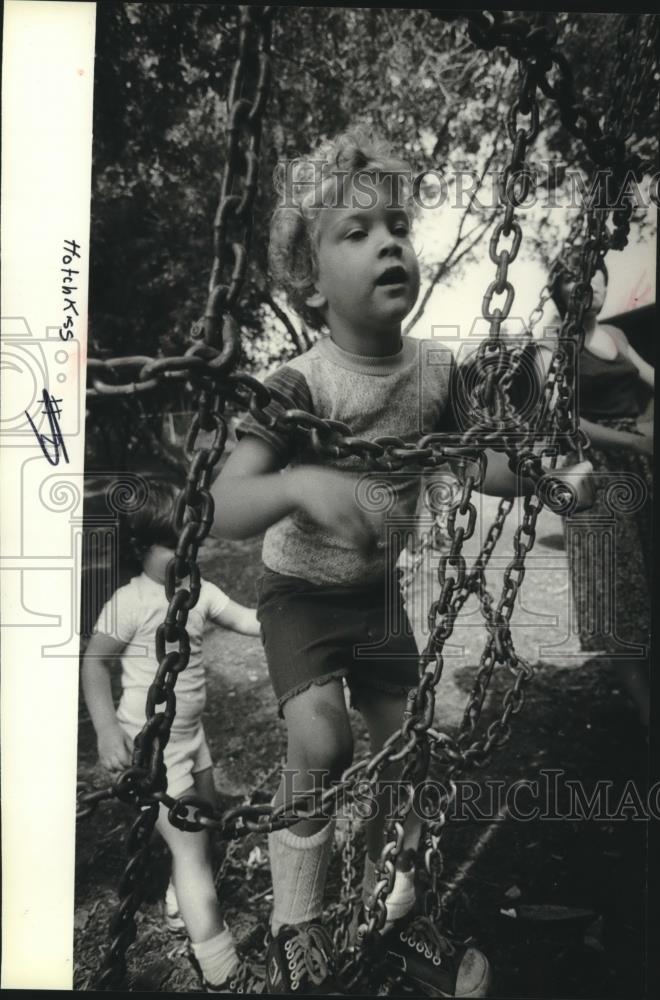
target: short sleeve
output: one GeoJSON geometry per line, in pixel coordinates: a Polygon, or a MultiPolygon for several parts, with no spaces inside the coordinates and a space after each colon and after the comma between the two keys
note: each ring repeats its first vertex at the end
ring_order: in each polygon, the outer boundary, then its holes
{"type": "Polygon", "coordinates": [[[104,634],[123,642],[128,645],[135,636],[138,628],[139,607],[138,602],[134,589],[129,585],[120,588],[111,596],[102,609],[95,625],[94,632],[104,634]]]}
{"type": "Polygon", "coordinates": [[[204,598],[204,610],[205,618],[217,622],[231,600],[221,589],[212,583],[205,580],[202,585],[204,598]]]}
{"type": "MultiPolygon", "coordinates": [[[[284,395],[290,402],[289,409],[300,409],[311,413],[313,409],[310,391],[304,375],[292,367],[285,365],[270,376],[263,382],[266,387],[284,395]]],[[[282,431],[264,426],[249,412],[236,426],[236,435],[239,440],[246,435],[253,435],[264,441],[274,449],[283,464],[287,464],[291,459],[295,450],[294,431],[282,431]]],[[[273,402],[264,409],[267,416],[274,416],[281,411],[281,404],[273,402]]]]}

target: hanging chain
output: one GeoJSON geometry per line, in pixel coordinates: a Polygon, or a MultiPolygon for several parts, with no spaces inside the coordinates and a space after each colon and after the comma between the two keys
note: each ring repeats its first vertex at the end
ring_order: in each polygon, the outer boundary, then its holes
{"type": "Polygon", "coordinates": [[[539,301],[530,313],[526,325],[526,330],[531,340],[535,328],[543,316],[546,304],[552,298],[555,278],[560,261],[572,252],[584,226],[584,217],[581,213],[572,220],[567,236],[562,243],[561,250],[551,265],[547,281],[539,294],[539,301]]]}
{"type": "Polygon", "coordinates": [[[166,795],[167,780],[164,756],[176,710],[175,687],[178,675],[189,665],[190,643],[186,627],[189,614],[199,600],[201,580],[196,556],[213,523],[213,500],[210,493],[211,475],[223,452],[227,437],[227,427],[214,382],[200,377],[199,348],[205,352],[215,376],[226,373],[237,361],[240,339],[233,312],[244,276],[252,206],[257,182],[259,138],[268,82],[271,8],[241,8],[239,51],[233,72],[229,101],[228,148],[214,235],[214,260],[207,309],[200,328],[207,346],[193,347],[189,353],[191,364],[181,367],[174,358],[146,363],[150,371],[142,383],[158,382],[158,376],[170,372],[184,372],[198,394],[198,408],[186,440],[186,452],[192,457],[185,486],[176,500],[174,519],[179,538],[174,557],[167,565],[165,591],[169,604],[164,622],[157,628],[155,642],[158,666],[147,696],[145,725],[135,740],[132,764],[119,778],[112,789],[118,799],[135,804],[140,812],[127,840],[128,861],[118,889],[119,904],[110,926],[111,943],[96,980],[97,989],[114,989],[126,978],[126,950],[136,936],[135,915],[141,903],[144,875],[148,860],[150,838],[162,803],[169,805],[169,820],[189,830],[188,808],[204,801],[190,797],[186,803],[166,795]],[[258,69],[253,101],[244,96],[257,64],[258,69]],[[243,160],[239,152],[241,129],[248,137],[243,160]],[[222,283],[231,259],[232,273],[227,285],[222,283]],[[238,172],[243,161],[247,167],[244,176],[238,172]],[[208,436],[205,445],[199,441],[200,433],[208,436]]]}
{"type": "MultiPolygon", "coordinates": [[[[631,171],[636,179],[640,179],[645,165],[637,154],[627,149],[625,139],[618,128],[601,128],[597,114],[589,107],[577,99],[572,69],[566,57],[557,46],[558,32],[554,20],[548,17],[545,25],[536,25],[530,18],[518,15],[508,17],[503,11],[491,10],[463,14],[432,11],[433,15],[443,19],[464,17],[468,19],[468,36],[480,48],[488,52],[498,46],[504,46],[511,56],[523,64],[544,95],[557,103],[561,122],[565,129],[583,144],[596,168],[631,171]]],[[[657,17],[650,14],[640,68],[633,75],[633,103],[648,101],[646,88],[655,59],[654,51],[657,34],[657,17]]],[[[629,60],[624,67],[624,80],[629,74],[632,66],[629,60]]],[[[614,87],[622,89],[622,77],[614,79],[614,87]]],[[[640,58],[639,50],[632,54],[633,64],[640,58]]],[[[627,107],[622,103],[619,112],[623,116],[627,107]]]]}
{"type": "Polygon", "coordinates": [[[351,923],[360,895],[355,864],[355,854],[353,820],[349,812],[347,817],[341,854],[341,886],[339,900],[334,914],[335,926],[333,937],[334,948],[337,955],[343,954],[349,949],[351,923]]]}
{"type": "MultiPolygon", "coordinates": [[[[392,886],[416,783],[426,776],[431,756],[446,767],[448,776],[488,761],[490,753],[509,739],[511,717],[519,713],[532,669],[514,652],[509,625],[542,503],[536,495],[525,499],[525,516],[514,537],[514,557],[507,567],[497,606],[485,586],[484,571],[511,507],[505,501],[472,570],[468,573],[461,546],[474,532],[477,512],[471,497],[484,475],[483,446],[503,447],[513,463],[519,438],[530,448],[532,429],[518,418],[508,396],[508,357],[500,334],[515,294],[507,272],[520,250],[522,231],[515,212],[528,195],[532,179],[525,153],[538,132],[537,86],[560,103],[561,115],[600,163],[623,162],[635,169],[633,158],[624,158],[619,125],[613,138],[594,128],[594,118],[570,97],[571,69],[554,47],[552,28],[530,28],[524,18],[505,19],[500,13],[469,14],[471,37],[484,49],[503,43],[520,61],[520,84],[506,121],[513,149],[502,179],[503,220],[495,227],[488,252],[497,270],[481,305],[491,333],[479,351],[480,380],[471,400],[477,426],[453,437],[431,433],[412,443],[390,437],[369,441],[354,437],[347,425],[292,409],[290,400],[247,375],[234,375],[241,335],[233,313],[245,275],[251,209],[256,188],[261,117],[268,88],[268,49],[272,8],[242,8],[238,61],[231,82],[226,166],[214,231],[214,259],[206,312],[193,333],[198,342],[181,359],[136,357],[88,362],[89,398],[139,393],[182,380],[198,397],[199,404],[186,445],[192,459],[187,481],[175,507],[179,541],[167,573],[168,613],[157,634],[158,671],[148,694],[145,726],[136,740],[132,765],[109,789],[81,795],[83,814],[111,796],[136,805],[140,812],[128,839],[129,861],[119,888],[120,903],[111,925],[112,942],[97,986],[112,989],[125,974],[125,951],[133,940],[150,838],[161,804],[168,808],[170,821],[183,830],[219,829],[226,838],[251,830],[268,831],[288,827],[301,819],[325,816],[347,800],[359,778],[376,787],[385,769],[400,762],[403,800],[387,824],[374,893],[366,905],[355,959],[367,951],[386,918],[386,900],[392,886]],[[438,568],[439,596],[429,610],[429,639],[421,656],[418,687],[410,693],[403,723],[377,753],[351,765],[337,785],[311,794],[312,806],[295,804],[238,806],[219,817],[209,804],[193,795],[178,801],[167,795],[163,753],[176,712],[175,683],[190,658],[186,621],[199,596],[198,549],[212,525],[211,475],[224,449],[227,433],[223,411],[231,400],[264,425],[303,437],[320,458],[360,457],[365,470],[435,469],[450,459],[471,458],[479,463],[479,473],[465,475],[460,503],[447,517],[448,550],[441,553],[438,568]],[[489,637],[457,739],[432,729],[436,690],[444,668],[443,650],[461,608],[472,593],[479,595],[489,637]],[[480,741],[472,741],[495,665],[511,668],[515,680],[504,696],[501,714],[480,741]],[[547,76],[555,63],[560,79],[552,84],[547,76]],[[197,443],[200,434],[211,435],[210,443],[197,443]],[[505,303],[494,307],[493,299],[502,294],[505,303]]],[[[592,206],[587,214],[580,278],[574,290],[545,387],[545,414],[552,435],[570,434],[574,372],[563,348],[570,342],[579,343],[583,315],[591,300],[590,280],[604,247],[615,245],[607,231],[605,210],[592,206]]],[[[441,866],[440,837],[451,798],[451,790],[426,834],[425,868],[430,881],[426,910],[436,916],[441,866]]],[[[346,915],[353,904],[354,858],[352,844],[343,852],[341,906],[346,915]]],[[[520,472],[538,479],[546,474],[539,457],[524,451],[520,472]]],[[[614,220],[618,232],[624,232],[628,206],[614,220]]],[[[337,934],[344,942],[348,929],[342,915],[337,934]]],[[[564,500],[549,493],[545,502],[560,507],[564,500]]]]}
{"type": "Polygon", "coordinates": [[[248,265],[248,249],[252,224],[253,205],[258,183],[259,157],[263,114],[269,91],[271,22],[274,12],[274,6],[259,7],[240,7],[239,49],[232,74],[227,102],[228,118],[226,127],[227,145],[219,202],[215,217],[213,243],[214,253],[206,309],[203,317],[193,328],[192,339],[203,339],[206,344],[216,348],[223,344],[223,318],[226,313],[232,313],[237,305],[248,265]]]}
{"type": "MultiPolygon", "coordinates": [[[[466,451],[473,443],[474,432],[471,428],[450,447],[446,435],[427,435],[414,444],[391,438],[369,441],[353,437],[348,426],[288,408],[291,402],[283,395],[268,389],[249,376],[229,374],[193,348],[185,358],[129,358],[111,362],[89,361],[90,397],[147,390],[170,380],[183,380],[205,386],[200,401],[201,410],[197,430],[208,421],[214,406],[231,399],[266,426],[294,432],[307,438],[309,446],[321,457],[341,458],[351,455],[359,457],[367,468],[390,471],[413,467],[433,468],[466,451]]],[[[492,296],[505,291],[509,308],[513,290],[507,276],[508,264],[516,257],[519,225],[513,216],[517,201],[521,201],[529,181],[525,169],[524,154],[528,139],[535,134],[536,110],[529,76],[522,72],[520,95],[510,109],[509,128],[515,145],[505,180],[505,190],[519,192],[508,202],[504,220],[496,230],[491,245],[492,256],[497,262],[497,274],[485,296],[484,312],[492,324],[492,341],[498,341],[500,325],[507,313],[507,308],[492,309],[492,296]],[[507,224],[514,241],[508,250],[499,250],[499,236],[506,237],[507,224]],[[526,109],[531,118],[530,129],[518,128],[518,117],[526,109]]],[[[235,811],[218,820],[205,805],[192,802],[189,806],[192,813],[188,828],[221,827],[227,836],[240,829],[264,829],[263,814],[271,807],[245,806],[241,815],[235,811]]],[[[120,784],[118,788],[81,796],[81,807],[88,811],[104,798],[124,791],[120,784]]],[[[385,751],[385,757],[402,753],[395,743],[404,739],[415,746],[414,735],[398,733],[385,751]]],[[[458,587],[459,602],[476,590],[484,594],[478,573],[469,586],[458,587]]],[[[297,818],[271,815],[268,822],[289,826],[297,818]]],[[[362,760],[349,771],[354,776],[377,762],[362,760]]],[[[171,809],[175,809],[174,801],[161,792],[159,799],[171,809]]],[[[210,516],[208,507],[200,516],[208,522],[210,516]]],[[[555,358],[555,370],[562,367],[555,358]]],[[[129,786],[132,779],[129,774],[125,780],[129,786]]],[[[176,616],[170,626],[176,625],[176,616]]]]}

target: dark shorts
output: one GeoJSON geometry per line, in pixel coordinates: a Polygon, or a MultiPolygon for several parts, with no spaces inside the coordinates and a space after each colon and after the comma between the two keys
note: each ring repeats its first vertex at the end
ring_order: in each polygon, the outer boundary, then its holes
{"type": "Polygon", "coordinates": [[[368,586],[353,587],[329,585],[319,586],[301,578],[283,575],[265,568],[258,585],[257,617],[261,624],[262,636],[269,672],[277,699],[280,718],[283,705],[288,699],[314,685],[321,685],[335,679],[345,678],[350,689],[353,707],[358,707],[361,695],[368,690],[404,695],[417,686],[419,653],[400,593],[397,576],[368,586]]]}

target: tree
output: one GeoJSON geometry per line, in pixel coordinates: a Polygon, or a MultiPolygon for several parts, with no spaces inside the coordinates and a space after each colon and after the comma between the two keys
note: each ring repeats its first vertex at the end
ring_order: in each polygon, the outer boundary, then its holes
{"type": "MultiPolygon", "coordinates": [[[[113,354],[182,352],[192,323],[203,309],[210,266],[212,225],[225,151],[226,94],[237,43],[237,8],[231,4],[125,3],[108,0],[98,6],[92,218],[91,343],[113,354]]],[[[423,10],[325,7],[279,7],[273,24],[273,76],[262,144],[261,184],[255,207],[251,263],[239,310],[248,366],[263,368],[307,346],[308,336],[268,283],[266,253],[272,198],[271,176],[278,160],[307,152],[317,139],[335,134],[358,120],[371,125],[409,158],[416,169],[434,168],[451,174],[459,165],[487,182],[488,170],[501,169],[509,143],[503,125],[516,83],[516,67],[502,48],[482,53],[470,41],[461,20],[443,21],[423,10]]],[[[617,20],[612,15],[558,14],[562,49],[575,69],[576,83],[586,103],[603,114],[608,106],[608,68],[613,65],[617,20]]],[[[474,198],[451,217],[453,234],[437,259],[425,259],[424,274],[430,285],[458,273],[489,229],[495,208],[474,198]]],[[[584,167],[587,162],[579,144],[561,128],[555,104],[543,103],[541,153],[584,167]]],[[[531,237],[543,254],[561,235],[553,219],[540,215],[531,237]]],[[[657,113],[636,124],[635,142],[645,152],[656,149],[657,113]]]]}

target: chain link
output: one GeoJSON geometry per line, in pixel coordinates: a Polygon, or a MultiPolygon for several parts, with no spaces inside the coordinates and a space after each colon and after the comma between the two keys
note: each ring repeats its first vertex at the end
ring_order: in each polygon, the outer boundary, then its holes
{"type": "MultiPolygon", "coordinates": [[[[186,483],[175,504],[174,521],[179,536],[175,554],[167,567],[165,589],[169,604],[164,622],[157,629],[155,643],[158,666],[146,698],[146,722],[134,742],[132,766],[119,777],[111,790],[118,799],[135,804],[140,812],[127,840],[128,861],[118,888],[119,904],[110,925],[111,943],[95,981],[98,989],[115,989],[126,979],[126,951],[136,936],[135,915],[141,903],[150,838],[162,803],[168,807],[170,820],[182,829],[197,830],[210,805],[193,796],[177,801],[166,794],[167,781],[164,756],[176,710],[175,687],[178,675],[188,666],[191,645],[186,627],[189,613],[198,603],[201,583],[197,554],[212,525],[214,505],[209,489],[213,470],[222,455],[228,434],[215,379],[234,368],[241,344],[233,312],[244,279],[253,203],[258,176],[258,157],[262,118],[268,87],[271,8],[243,7],[240,13],[239,49],[230,86],[227,154],[214,230],[214,257],[206,313],[192,334],[205,342],[193,346],[183,358],[127,358],[111,364],[89,361],[92,391],[99,395],[124,394],[126,385],[119,376],[132,378],[132,392],[148,391],[164,381],[183,378],[193,387],[199,403],[185,445],[191,460],[186,483]],[[202,445],[202,433],[211,439],[202,445]],[[193,820],[188,817],[189,807],[193,809],[193,820]]],[[[82,797],[88,809],[100,800],[82,797]]]]}
{"type": "MultiPolygon", "coordinates": [[[[291,408],[291,400],[249,376],[235,374],[241,336],[233,313],[245,275],[250,221],[257,180],[261,119],[268,90],[271,8],[241,8],[239,52],[230,87],[227,155],[214,231],[214,257],[206,312],[192,333],[197,342],[181,358],[88,360],[89,399],[143,393],[172,382],[183,382],[199,401],[185,447],[192,464],[174,512],[180,540],[167,570],[168,611],[156,637],[158,667],[147,698],[145,727],[136,739],[132,764],[109,789],[81,792],[81,815],[88,815],[102,800],[114,797],[138,807],[138,815],[127,841],[129,860],[119,887],[120,903],[111,923],[111,944],[98,977],[98,988],[114,989],[126,974],[126,951],[135,936],[150,837],[161,806],[167,808],[170,822],[184,830],[216,829],[226,838],[286,828],[304,819],[330,815],[348,802],[358,780],[377,786],[385,770],[401,763],[402,802],[387,823],[374,893],[367,902],[353,961],[356,970],[386,919],[386,899],[392,888],[406,819],[412,808],[416,785],[426,777],[431,758],[445,769],[450,789],[425,833],[426,913],[439,918],[440,840],[454,788],[451,779],[472,766],[483,766],[510,735],[512,718],[521,710],[532,668],[514,652],[510,622],[543,503],[560,510],[566,501],[531,448],[539,424],[524,423],[510,401],[509,387],[520,354],[507,348],[500,333],[516,295],[508,271],[520,251],[522,232],[516,213],[534,182],[525,156],[540,127],[536,88],[559,102],[562,122],[584,142],[597,163],[630,167],[634,158],[625,155],[624,115],[642,106],[649,83],[648,54],[634,84],[635,97],[612,108],[608,133],[601,132],[593,115],[573,98],[570,68],[555,46],[555,30],[497,12],[468,13],[470,37],[483,49],[503,43],[519,62],[519,88],[506,117],[512,152],[501,179],[500,196],[505,212],[493,231],[488,252],[497,270],[484,295],[481,309],[490,333],[477,352],[478,377],[470,398],[475,424],[460,435],[429,434],[412,443],[391,436],[370,441],[354,436],[348,426],[291,408]],[[378,752],[351,765],[336,785],[305,794],[305,802],[240,805],[221,814],[195,795],[177,801],[167,794],[163,756],[176,710],[175,684],[191,653],[185,624],[200,595],[197,553],[213,522],[212,473],[224,450],[228,432],[223,412],[228,401],[250,412],[262,425],[283,430],[303,440],[321,458],[358,457],[363,469],[387,472],[433,470],[451,460],[464,463],[461,500],[423,536],[413,564],[417,570],[431,548],[442,545],[437,571],[439,593],[428,614],[429,638],[420,659],[418,686],[410,692],[403,722],[378,752]],[[497,605],[485,587],[485,570],[513,504],[505,500],[469,573],[462,550],[475,531],[476,511],[471,495],[483,479],[486,446],[505,451],[518,470],[543,485],[544,493],[526,497],[523,521],[514,534],[514,554],[505,571],[497,605]],[[457,737],[434,731],[435,692],[444,668],[443,649],[463,605],[473,593],[478,597],[489,634],[457,737]],[[499,664],[515,676],[503,699],[500,714],[479,739],[475,738],[492,673],[499,664]],[[559,78],[549,80],[554,66],[559,78]]],[[[571,424],[575,371],[568,345],[581,346],[582,319],[591,301],[591,277],[605,248],[619,244],[630,214],[626,205],[615,219],[615,236],[607,232],[607,211],[596,204],[587,209],[580,270],[544,387],[543,426],[549,430],[549,453],[560,436],[576,438],[571,424]]],[[[342,889],[337,912],[336,943],[345,947],[356,894],[353,838],[350,826],[342,853],[342,889]]],[[[579,228],[567,240],[575,247],[579,228]]]]}

